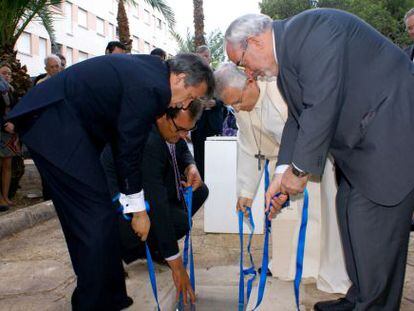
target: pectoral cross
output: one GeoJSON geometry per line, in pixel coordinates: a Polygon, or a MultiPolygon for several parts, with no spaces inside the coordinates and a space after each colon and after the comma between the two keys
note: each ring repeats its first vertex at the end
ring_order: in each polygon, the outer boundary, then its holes
{"type": "Polygon", "coordinates": [[[258,153],[259,154],[255,154],[254,157],[258,159],[258,169],[260,172],[261,168],[261,161],[266,159],[266,157],[262,154],[261,153],[260,149],[258,153]]]}

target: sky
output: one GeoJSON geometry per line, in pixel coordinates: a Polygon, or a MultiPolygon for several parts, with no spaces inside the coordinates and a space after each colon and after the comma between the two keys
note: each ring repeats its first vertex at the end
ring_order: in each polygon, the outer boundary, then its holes
{"type": "MultiPolygon", "coordinates": [[[[227,27],[235,18],[248,13],[260,13],[258,4],[260,0],[204,0],[203,4],[204,12],[204,19],[205,33],[208,34],[214,30],[219,29],[224,33],[227,27]]],[[[175,13],[176,23],[175,29],[181,36],[185,36],[187,32],[187,28],[189,28],[190,32],[194,34],[193,17],[193,0],[167,0],[167,3],[171,6],[175,13]]]]}

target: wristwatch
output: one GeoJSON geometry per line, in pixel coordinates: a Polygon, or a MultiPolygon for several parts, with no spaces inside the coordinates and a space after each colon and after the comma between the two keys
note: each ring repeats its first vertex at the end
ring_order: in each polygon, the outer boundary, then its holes
{"type": "Polygon", "coordinates": [[[292,164],[291,166],[292,170],[292,173],[296,176],[300,178],[303,177],[307,176],[309,173],[302,171],[296,168],[295,165],[292,164]]]}

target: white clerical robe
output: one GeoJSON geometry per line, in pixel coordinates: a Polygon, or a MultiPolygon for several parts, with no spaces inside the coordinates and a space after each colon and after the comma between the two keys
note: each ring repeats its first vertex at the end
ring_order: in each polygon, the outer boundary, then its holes
{"type": "MultiPolygon", "coordinates": [[[[316,280],[318,289],[328,292],[345,293],[350,285],[345,268],[341,241],[339,236],[335,205],[336,186],[334,178],[333,165],[332,160],[328,159],[322,180],[313,177],[307,186],[309,194],[309,209],[305,248],[303,278],[312,278],[316,280]]],[[[255,157],[259,151],[269,160],[269,171],[272,177],[276,165],[278,150],[284,125],[287,118],[287,107],[280,94],[274,81],[270,82],[258,81],[260,96],[254,109],[250,112],[243,111],[236,113],[237,124],[239,128],[238,137],[237,168],[237,193],[238,197],[254,198],[263,174],[264,162],[261,163],[261,170],[258,169],[258,161],[255,157]]],[[[296,269],[296,252],[303,205],[303,194],[291,198],[290,206],[284,209],[272,222],[272,262],[271,269],[273,276],[285,280],[293,280],[296,269]]]]}

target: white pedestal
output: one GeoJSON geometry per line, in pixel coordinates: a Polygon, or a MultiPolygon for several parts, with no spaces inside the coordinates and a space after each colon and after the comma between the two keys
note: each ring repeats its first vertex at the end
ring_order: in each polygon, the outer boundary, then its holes
{"type": "MultiPolygon", "coordinates": [[[[237,137],[209,137],[205,143],[205,181],[209,188],[209,196],[205,204],[204,215],[204,231],[214,233],[238,233],[238,218],[236,210],[237,197],[236,192],[237,137]]],[[[263,177],[252,208],[255,225],[255,234],[263,234],[264,224],[264,181],[263,177]]],[[[249,233],[249,228],[245,225],[244,232],[249,233]]]]}

